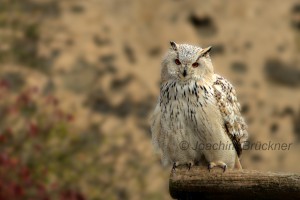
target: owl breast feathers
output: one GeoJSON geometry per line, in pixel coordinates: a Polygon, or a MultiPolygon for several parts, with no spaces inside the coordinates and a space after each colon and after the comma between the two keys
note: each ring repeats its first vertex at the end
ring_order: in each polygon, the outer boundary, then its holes
{"type": "Polygon", "coordinates": [[[155,148],[161,155],[162,161],[164,165],[171,164],[175,167],[179,165],[186,164],[190,167],[195,164],[208,164],[208,168],[210,169],[216,166],[221,167],[225,170],[227,167],[232,168],[241,168],[239,160],[242,151],[243,143],[248,139],[247,126],[240,112],[240,105],[237,100],[236,93],[232,85],[225,79],[219,75],[214,74],[211,60],[209,55],[210,47],[204,49],[195,46],[184,44],[177,44],[171,41],[171,47],[162,63],[162,82],[159,99],[151,119],[151,123],[152,141],[155,148]],[[196,148],[200,143],[205,146],[222,143],[232,145],[232,148],[226,149],[210,149],[196,148]],[[183,141],[185,145],[183,149],[183,141]]]}

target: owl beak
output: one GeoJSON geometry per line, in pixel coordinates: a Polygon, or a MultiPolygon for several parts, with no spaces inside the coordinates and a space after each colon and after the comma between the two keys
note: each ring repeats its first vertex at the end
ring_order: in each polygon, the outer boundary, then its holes
{"type": "Polygon", "coordinates": [[[185,78],[187,75],[187,69],[184,69],[182,74],[185,78]]]}

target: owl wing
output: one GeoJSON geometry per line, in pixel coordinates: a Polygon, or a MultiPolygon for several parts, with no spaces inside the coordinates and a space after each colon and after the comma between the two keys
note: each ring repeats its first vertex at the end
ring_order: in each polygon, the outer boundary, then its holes
{"type": "Polygon", "coordinates": [[[237,99],[235,90],[229,81],[219,75],[215,75],[214,87],[215,97],[220,110],[221,114],[223,118],[225,131],[229,137],[232,141],[235,148],[237,152],[238,156],[240,156],[242,152],[243,143],[247,140],[248,137],[247,126],[240,112],[240,105],[237,99]]]}

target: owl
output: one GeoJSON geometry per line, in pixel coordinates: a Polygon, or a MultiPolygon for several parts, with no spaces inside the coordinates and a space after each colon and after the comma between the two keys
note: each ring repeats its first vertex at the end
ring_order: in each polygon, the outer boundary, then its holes
{"type": "Polygon", "coordinates": [[[177,44],[174,42],[170,42],[171,46],[162,62],[161,69],[161,82],[160,93],[157,104],[151,117],[151,122],[152,142],[156,151],[160,154],[163,165],[173,165],[173,170],[180,165],[186,165],[189,169],[194,165],[200,165],[208,167],[209,172],[213,167],[221,167],[224,171],[227,169],[241,169],[240,157],[243,146],[248,137],[247,126],[240,112],[240,105],[237,100],[236,93],[231,83],[221,76],[214,73],[213,65],[209,54],[211,47],[203,48],[187,44],[177,44]]]}

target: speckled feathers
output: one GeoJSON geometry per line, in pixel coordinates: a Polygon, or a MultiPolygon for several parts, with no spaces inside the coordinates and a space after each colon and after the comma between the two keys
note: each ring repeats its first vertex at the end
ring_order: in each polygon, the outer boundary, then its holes
{"type": "Polygon", "coordinates": [[[186,44],[177,44],[171,42],[171,46],[162,63],[162,69],[161,73],[162,81],[159,98],[151,119],[151,123],[152,141],[156,150],[161,154],[162,161],[164,165],[173,164],[177,165],[184,164],[192,165],[203,161],[212,166],[230,167],[231,168],[235,167],[241,152],[243,142],[245,142],[248,136],[246,129],[246,125],[240,113],[240,107],[236,97],[236,93],[232,86],[227,80],[216,74],[214,74],[213,67],[209,54],[210,47],[204,48],[194,46],[186,44]],[[227,150],[211,150],[194,148],[201,144],[215,144],[218,143],[227,143],[235,147],[227,150]],[[181,142],[186,142],[190,147],[186,149],[181,149],[181,142]],[[192,67],[195,62],[199,63],[199,67],[192,67]],[[180,62],[174,62],[177,58],[180,62]]]}

